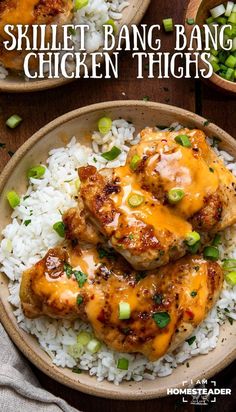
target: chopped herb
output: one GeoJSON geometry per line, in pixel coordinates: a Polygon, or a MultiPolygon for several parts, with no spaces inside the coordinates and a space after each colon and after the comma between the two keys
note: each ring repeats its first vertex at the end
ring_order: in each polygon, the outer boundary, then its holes
{"type": "Polygon", "coordinates": [[[97,159],[94,157],[93,156],[93,160],[96,164],[97,163],[97,159]]]}
{"type": "Polygon", "coordinates": [[[87,280],[87,275],[80,271],[73,271],[73,273],[78,283],[80,288],[84,285],[87,280]]]}
{"type": "Polygon", "coordinates": [[[203,124],[204,126],[208,126],[210,123],[209,119],[208,121],[207,119],[203,124]]]}
{"type": "Polygon", "coordinates": [[[212,147],[217,147],[221,141],[222,140],[218,137],[213,137],[212,147]]]}
{"type": "Polygon", "coordinates": [[[107,250],[103,248],[97,248],[97,251],[100,259],[102,259],[106,257],[106,258],[111,259],[115,257],[115,252],[111,249],[112,250],[107,250]]]}
{"type": "Polygon", "coordinates": [[[24,196],[23,199],[24,200],[28,199],[30,196],[28,195],[26,196],[24,196]]]}
{"type": "Polygon", "coordinates": [[[193,336],[188,339],[185,341],[190,345],[192,345],[196,339],[196,336],[193,336]]]}
{"type": "Polygon", "coordinates": [[[134,239],[134,235],[132,234],[131,234],[128,236],[130,240],[133,240],[134,239]]]}
{"type": "Polygon", "coordinates": [[[72,368],[72,372],[74,373],[81,374],[82,372],[83,371],[79,368],[75,366],[75,367],[72,368]]]}
{"type": "Polygon", "coordinates": [[[73,269],[72,268],[67,261],[66,263],[65,261],[64,266],[64,271],[66,274],[66,276],[70,279],[73,273],[73,269]]]}
{"type": "Polygon", "coordinates": [[[61,221],[57,222],[53,225],[53,228],[58,235],[63,238],[64,236],[65,238],[65,226],[63,222],[61,221]]]}
{"type": "Polygon", "coordinates": [[[158,313],[154,313],[152,317],[153,317],[154,320],[159,328],[165,328],[169,323],[171,319],[169,313],[167,312],[156,312],[158,313]]]}
{"type": "Polygon", "coordinates": [[[81,305],[83,301],[83,297],[80,295],[78,295],[77,298],[77,304],[80,305],[81,305]]]}
{"type": "Polygon", "coordinates": [[[193,291],[189,294],[193,297],[195,297],[197,295],[197,291],[193,291]]]}
{"type": "Polygon", "coordinates": [[[25,220],[24,223],[25,226],[28,226],[31,222],[31,220],[25,220]]]}
{"type": "Polygon", "coordinates": [[[137,272],[136,278],[136,282],[138,282],[146,277],[147,273],[145,272],[139,272],[138,274],[137,272]]]}
{"type": "Polygon", "coordinates": [[[74,28],[70,27],[69,27],[68,31],[70,35],[71,35],[75,36],[76,34],[76,30],[74,28]]]}
{"type": "Polygon", "coordinates": [[[156,304],[162,304],[163,300],[163,295],[161,294],[156,294],[153,296],[153,300],[154,300],[156,304]]]}
{"type": "Polygon", "coordinates": [[[6,146],[6,144],[4,143],[0,143],[0,148],[5,148],[6,146]]]}
{"type": "Polygon", "coordinates": [[[211,167],[209,167],[209,171],[213,173],[214,173],[214,169],[211,167]]]}

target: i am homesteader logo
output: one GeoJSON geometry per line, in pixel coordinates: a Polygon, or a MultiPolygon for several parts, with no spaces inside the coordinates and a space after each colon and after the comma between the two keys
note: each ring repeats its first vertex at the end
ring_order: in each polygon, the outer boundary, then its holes
{"type": "Polygon", "coordinates": [[[216,381],[210,380],[209,382],[206,378],[201,380],[193,381],[194,380],[186,381],[182,381],[183,388],[167,388],[167,395],[182,395],[182,402],[186,403],[189,402],[194,405],[206,405],[209,403],[213,403],[217,401],[217,396],[224,395],[231,395],[231,388],[216,388],[216,381]],[[187,396],[193,398],[188,401],[187,396]],[[205,386],[209,385],[210,387],[205,386]]]}

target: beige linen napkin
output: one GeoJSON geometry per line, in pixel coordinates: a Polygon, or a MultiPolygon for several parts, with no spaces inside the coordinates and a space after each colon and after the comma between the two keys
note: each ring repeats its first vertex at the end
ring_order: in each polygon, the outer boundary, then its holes
{"type": "Polygon", "coordinates": [[[1,324],[0,325],[0,411],[5,412],[76,412],[77,410],[70,406],[63,400],[53,395],[42,388],[34,374],[32,372],[27,362],[15,347],[9,338],[1,324]]]}

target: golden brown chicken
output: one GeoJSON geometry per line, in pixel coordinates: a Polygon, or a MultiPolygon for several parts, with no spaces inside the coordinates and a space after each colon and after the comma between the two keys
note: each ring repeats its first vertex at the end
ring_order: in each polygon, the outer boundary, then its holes
{"type": "Polygon", "coordinates": [[[45,258],[23,274],[20,293],[22,307],[26,316],[30,318],[46,315],[58,319],[62,318],[73,319],[80,318],[90,323],[97,338],[106,343],[109,347],[121,352],[141,353],[153,361],[164,355],[168,350],[172,350],[190,335],[195,327],[200,324],[214,304],[219,295],[222,286],[223,276],[220,266],[214,262],[206,261],[200,256],[187,257],[155,271],[147,273],[134,271],[122,257],[110,254],[103,250],[89,249],[83,250],[79,256],[72,250],[61,247],[49,250],[45,258]]]}
{"type": "Polygon", "coordinates": [[[8,51],[4,48],[3,41],[8,39],[7,35],[4,31],[4,26],[7,24],[15,25],[20,24],[25,25],[42,24],[46,24],[47,26],[46,40],[50,40],[50,30],[49,25],[52,24],[59,24],[57,25],[68,24],[72,18],[72,14],[73,0],[0,0],[0,61],[6,68],[14,70],[22,70],[24,59],[27,53],[25,50],[21,51],[8,51]]]}
{"type": "Polygon", "coordinates": [[[138,270],[152,269],[164,265],[185,255],[190,249],[187,240],[194,230],[200,233],[203,244],[218,231],[236,222],[236,179],[217,157],[206,141],[203,131],[185,129],[175,132],[157,132],[152,129],[145,129],[141,134],[141,141],[131,149],[125,166],[114,169],[103,169],[98,172],[94,166],[83,167],[78,170],[81,181],[80,195],[84,203],[85,210],[90,219],[115,249],[127,259],[132,266],[138,270]]]}

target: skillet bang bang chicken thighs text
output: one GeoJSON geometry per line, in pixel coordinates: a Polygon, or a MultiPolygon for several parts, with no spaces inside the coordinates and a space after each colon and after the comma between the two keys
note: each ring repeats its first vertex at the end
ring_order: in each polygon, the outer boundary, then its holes
{"type": "MultiPolygon", "coordinates": [[[[123,120],[112,121],[111,136],[101,143],[102,133],[94,132],[92,138],[98,147],[102,144],[102,151],[97,153],[91,149],[74,142],[65,149],[57,149],[51,153],[45,179],[49,179],[55,172],[54,183],[58,191],[59,170],[65,170],[64,185],[71,191],[70,200],[57,207],[60,219],[53,227],[63,240],[57,237],[40,251],[41,259],[35,256],[22,275],[19,295],[21,307],[17,311],[20,321],[25,325],[35,325],[35,318],[66,325],[72,335],[63,364],[93,371],[101,381],[112,369],[115,378],[109,378],[117,383],[136,376],[133,371],[136,360],[142,365],[141,379],[146,376],[144,371],[151,368],[154,377],[172,373],[163,364],[166,355],[174,362],[172,368],[177,366],[176,359],[191,335],[201,333],[201,326],[214,312],[223,290],[228,287],[224,281],[224,268],[219,261],[224,258],[223,245],[218,250],[217,243],[224,234],[224,229],[231,230],[236,221],[236,179],[216,153],[207,142],[205,134],[201,130],[175,127],[161,131],[156,128],[145,128],[138,137],[133,137],[133,127],[123,120]],[[126,357],[126,366],[119,377],[110,366],[102,373],[104,354],[114,363],[119,353],[126,357]],[[119,133],[127,138],[120,142],[118,138],[119,133]],[[89,367],[86,356],[93,360],[89,367]],[[81,337],[81,333],[87,335],[86,342],[81,337]],[[123,147],[128,147],[125,153],[121,152],[123,147]],[[76,331],[80,331],[76,342],[76,331]]],[[[40,339],[45,350],[51,352],[53,346],[40,339]]],[[[61,365],[59,358],[64,350],[59,349],[56,356],[56,364],[61,365]]],[[[31,333],[38,334],[36,326],[32,326],[31,333]]],[[[194,355],[189,353],[180,363],[194,355]]],[[[29,200],[34,193],[32,188],[29,192],[29,200]]],[[[43,179],[39,186],[36,190],[42,190],[43,179]]],[[[30,225],[25,230],[30,230],[30,225]]]]}

